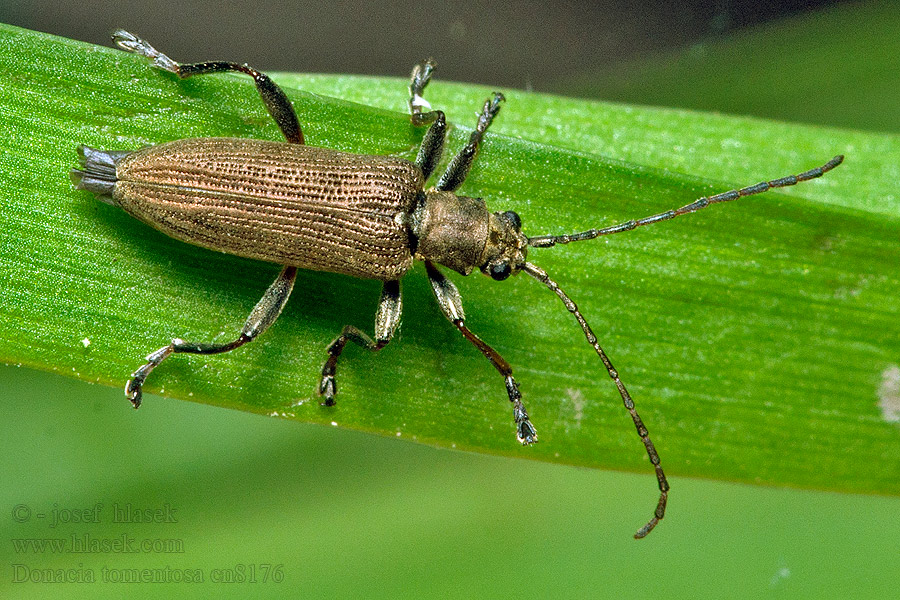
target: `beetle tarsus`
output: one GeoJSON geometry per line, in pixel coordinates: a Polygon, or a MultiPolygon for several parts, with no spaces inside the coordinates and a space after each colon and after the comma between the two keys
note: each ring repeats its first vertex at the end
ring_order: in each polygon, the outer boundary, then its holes
{"type": "Polygon", "coordinates": [[[518,384],[510,373],[506,378],[506,386],[509,398],[513,405],[513,414],[517,432],[517,440],[524,445],[530,445],[537,442],[537,433],[521,400],[521,394],[518,388],[518,384]]]}
{"type": "Polygon", "coordinates": [[[444,114],[440,111],[433,111],[429,102],[423,98],[424,90],[431,79],[432,73],[436,65],[435,61],[430,58],[417,63],[414,67],[411,76],[409,87],[409,97],[408,104],[412,122],[416,127],[433,122],[438,116],[444,114]]]}
{"type": "Polygon", "coordinates": [[[143,380],[139,380],[135,377],[127,382],[125,389],[125,395],[132,404],[134,409],[140,408],[142,401],[142,386],[143,380]]]}
{"type": "Polygon", "coordinates": [[[325,399],[321,402],[321,406],[334,406],[336,403],[334,398],[337,393],[337,387],[334,372],[336,365],[336,356],[333,362],[331,356],[323,368],[322,377],[318,390],[319,395],[325,399]]]}
{"type": "Polygon", "coordinates": [[[523,445],[531,445],[538,441],[536,430],[530,421],[529,417],[525,408],[521,401],[515,401],[513,409],[514,418],[517,428],[517,440],[523,445]]]}
{"type": "Polygon", "coordinates": [[[140,408],[142,401],[142,387],[144,382],[153,369],[163,362],[169,355],[173,353],[178,345],[185,343],[181,340],[176,338],[170,344],[159,349],[146,357],[147,363],[142,366],[130,375],[133,377],[127,383],[125,389],[125,394],[135,409],[140,408]]]}
{"type": "Polygon", "coordinates": [[[124,50],[150,59],[154,67],[173,73],[178,73],[178,64],[166,55],[160,52],[147,42],[139,37],[129,32],[120,29],[113,32],[112,37],[112,41],[120,48],[124,50]]]}
{"type": "Polygon", "coordinates": [[[495,92],[492,98],[485,101],[481,115],[479,117],[476,130],[483,133],[490,125],[493,119],[498,113],[500,109],[500,103],[506,101],[503,93],[495,92]]]}
{"type": "Polygon", "coordinates": [[[324,396],[324,400],[320,404],[321,406],[330,407],[335,406],[336,402],[334,396],[336,393],[336,386],[334,378],[330,377],[327,381],[323,381],[320,390],[320,395],[324,396]]]}

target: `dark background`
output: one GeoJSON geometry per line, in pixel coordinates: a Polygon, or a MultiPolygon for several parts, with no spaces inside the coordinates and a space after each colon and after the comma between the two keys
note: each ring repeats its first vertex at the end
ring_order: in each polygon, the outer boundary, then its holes
{"type": "Polygon", "coordinates": [[[510,2],[474,2],[418,0],[318,3],[275,0],[253,3],[200,0],[124,0],[34,1],[6,0],[0,8],[0,22],[108,46],[110,32],[119,27],[135,32],[177,61],[230,60],[245,62],[264,70],[405,76],[413,62],[430,55],[440,62],[442,79],[563,93],[573,76],[633,57],[695,43],[786,16],[819,9],[839,2],[824,0],[761,1],[757,0],[720,0],[660,2],[601,0],[590,2],[548,2],[544,0],[518,0],[510,2]]]}

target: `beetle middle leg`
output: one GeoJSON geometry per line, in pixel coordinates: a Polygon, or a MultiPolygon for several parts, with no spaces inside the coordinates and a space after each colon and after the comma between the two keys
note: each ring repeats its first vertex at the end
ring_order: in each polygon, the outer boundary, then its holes
{"type": "Polygon", "coordinates": [[[324,397],[323,405],[332,407],[335,403],[334,398],[337,392],[337,387],[335,377],[337,362],[347,342],[352,341],[358,345],[372,352],[376,352],[386,346],[392,338],[395,331],[399,324],[402,311],[402,303],[399,280],[384,282],[375,323],[375,341],[356,327],[349,325],[344,327],[341,333],[329,346],[327,350],[329,356],[322,370],[322,375],[319,387],[319,394],[324,397]]]}
{"type": "MultiPolygon", "coordinates": [[[[446,134],[446,118],[442,110],[431,110],[430,104],[423,98],[424,90],[430,81],[436,64],[431,58],[415,65],[411,75],[408,104],[412,123],[416,126],[431,124],[422,142],[415,163],[422,171],[426,180],[430,177],[441,158],[446,134]]],[[[500,105],[505,99],[501,93],[495,93],[492,97],[485,101],[475,129],[472,133],[468,142],[451,161],[435,187],[442,191],[454,191],[462,185],[474,161],[484,134],[500,109],[500,105]]]]}
{"type": "Polygon", "coordinates": [[[175,74],[184,79],[194,75],[232,71],[243,73],[253,77],[258,92],[267,110],[276,122],[288,142],[303,144],[304,138],[293,107],[283,90],[266,75],[247,65],[223,61],[218,61],[189,64],[180,64],[157,50],[144,40],[124,30],[117,30],[112,35],[113,42],[124,50],[146,57],[152,61],[153,66],[175,74]]]}
{"type": "Polygon", "coordinates": [[[169,344],[147,356],[147,363],[134,372],[125,389],[126,395],[136,409],[140,407],[142,400],[142,386],[147,376],[169,356],[174,353],[217,354],[233,350],[253,340],[262,333],[277,319],[284,307],[291,293],[296,277],[297,268],[288,266],[283,268],[277,279],[273,282],[251,312],[244,325],[238,338],[225,344],[192,343],[176,338],[169,344]]]}
{"type": "Polygon", "coordinates": [[[424,113],[422,109],[431,109],[430,105],[423,97],[424,90],[430,81],[433,70],[436,64],[431,58],[414,65],[409,86],[410,95],[408,103],[411,121],[414,126],[419,126],[432,123],[422,141],[415,163],[421,169],[425,181],[430,177],[440,160],[442,155],[446,133],[446,117],[442,110],[430,110],[424,113]]]}
{"type": "Polygon", "coordinates": [[[509,399],[513,406],[513,415],[517,430],[517,439],[524,445],[535,443],[537,439],[536,431],[521,400],[521,394],[512,373],[512,369],[508,362],[496,351],[470,331],[465,325],[461,297],[455,285],[441,273],[433,263],[425,261],[428,276],[439,305],[447,318],[456,326],[466,339],[478,348],[504,378],[509,399]]]}

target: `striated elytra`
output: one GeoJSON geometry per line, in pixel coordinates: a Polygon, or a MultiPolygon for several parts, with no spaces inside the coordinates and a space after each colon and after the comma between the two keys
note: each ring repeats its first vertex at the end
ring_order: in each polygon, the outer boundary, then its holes
{"type": "Polygon", "coordinates": [[[112,201],[132,215],[177,239],[237,255],[294,266],[386,281],[400,278],[412,266],[411,234],[413,212],[423,185],[421,172],[410,162],[388,157],[356,155],[302,145],[256,140],[221,138],[201,138],[180,140],[139,150],[118,160],[112,201]]]}
{"type": "Polygon", "coordinates": [[[485,102],[472,135],[432,188],[424,187],[441,158],[447,125],[443,112],[432,109],[422,95],[431,78],[434,62],[428,59],[414,66],[409,87],[409,111],[413,126],[429,125],[415,162],[391,157],[360,155],[307,146],[289,98],[266,75],[246,65],[227,62],[179,64],[133,34],[119,30],[112,35],[117,46],[150,59],[155,67],[183,77],[234,70],[252,76],[266,109],[277,122],[288,143],[232,138],[185,139],[132,151],[108,151],[80,146],[81,168],[71,171],[74,184],[176,239],[223,252],[284,265],[282,271],[251,312],[236,340],[223,344],[192,343],[177,338],[151,354],[126,384],[126,395],[136,409],[141,405],[143,383],[152,370],[173,353],[219,354],[254,340],[276,320],[290,296],[298,268],[325,271],[384,281],[372,338],[349,324],[328,347],[318,391],[327,407],[335,404],[337,361],[348,341],[374,352],[389,344],[401,317],[400,279],[416,260],[423,261],[439,306],[453,325],[486,357],[504,378],[519,441],[525,445],[538,441],[509,363],[466,327],[460,292],[436,267],[442,265],[466,276],[476,269],[498,281],[522,271],[550,288],[573,314],[616,386],[656,471],[660,495],[652,518],[634,536],[644,538],[665,515],[669,487],[657,452],[622,380],[573,300],[540,268],[527,260],[528,248],[544,248],[626,231],[696,211],[715,204],[816,178],[843,162],[842,155],[809,171],[702,198],[677,209],[611,226],[567,235],[524,236],[519,216],[513,212],[489,212],[483,200],[456,195],[471,167],[482,139],[505,98],[498,92],[485,102]]]}

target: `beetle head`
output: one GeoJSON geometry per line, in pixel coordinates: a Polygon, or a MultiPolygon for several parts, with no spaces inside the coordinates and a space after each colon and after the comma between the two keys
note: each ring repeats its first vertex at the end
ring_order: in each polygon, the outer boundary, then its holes
{"type": "Polygon", "coordinates": [[[483,273],[498,281],[504,280],[524,266],[527,253],[527,239],[521,232],[521,219],[517,213],[510,211],[493,213],[489,214],[487,240],[482,257],[480,268],[483,273]]]}

